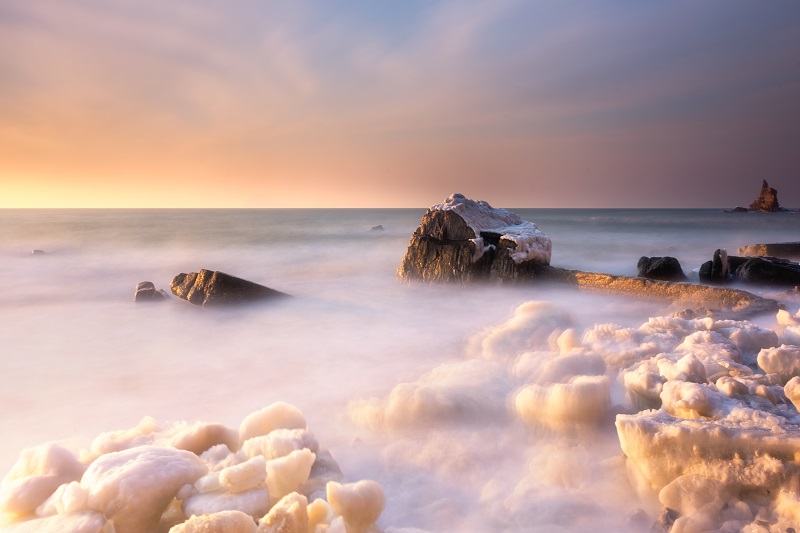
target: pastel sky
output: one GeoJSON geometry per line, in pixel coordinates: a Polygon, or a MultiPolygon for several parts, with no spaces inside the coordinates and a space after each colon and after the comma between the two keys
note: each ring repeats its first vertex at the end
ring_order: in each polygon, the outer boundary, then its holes
{"type": "Polygon", "coordinates": [[[286,0],[140,0],[4,0],[0,12],[0,207],[426,207],[456,191],[504,207],[731,207],[752,202],[764,178],[777,188],[782,205],[800,207],[800,4],[797,0],[621,1],[594,2],[509,0],[470,1],[286,0]]]}

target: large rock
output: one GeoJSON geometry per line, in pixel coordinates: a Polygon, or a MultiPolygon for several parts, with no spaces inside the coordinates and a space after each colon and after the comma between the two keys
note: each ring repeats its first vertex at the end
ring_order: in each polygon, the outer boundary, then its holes
{"type": "Polygon", "coordinates": [[[175,295],[192,303],[206,307],[211,306],[219,306],[246,303],[267,300],[286,296],[286,294],[264,286],[218,271],[212,271],[203,269],[198,272],[182,273],[175,276],[170,285],[171,290],[175,295]]]}
{"type": "Polygon", "coordinates": [[[517,214],[501,209],[492,208],[487,202],[471,200],[460,194],[454,194],[441,204],[434,205],[425,213],[419,226],[412,236],[408,249],[397,272],[400,278],[406,280],[418,279],[430,281],[456,281],[461,282],[480,279],[494,279],[504,281],[533,276],[533,267],[550,263],[552,241],[531,222],[523,221],[517,214]]]}
{"type": "Polygon", "coordinates": [[[673,257],[666,256],[664,257],[641,257],[638,262],[637,267],[637,276],[652,279],[666,281],[686,281],[687,277],[684,273],[678,260],[673,257]]]}
{"type": "Polygon", "coordinates": [[[773,188],[770,188],[766,180],[763,180],[759,196],[750,204],[749,209],[751,211],[766,212],[774,212],[782,210],[777,197],[777,190],[773,188]]]}
{"type": "Polygon", "coordinates": [[[755,257],[749,259],[737,268],[735,272],[736,278],[742,281],[761,284],[789,286],[794,286],[800,284],[800,265],[781,261],[777,261],[762,257],[755,257]]]}

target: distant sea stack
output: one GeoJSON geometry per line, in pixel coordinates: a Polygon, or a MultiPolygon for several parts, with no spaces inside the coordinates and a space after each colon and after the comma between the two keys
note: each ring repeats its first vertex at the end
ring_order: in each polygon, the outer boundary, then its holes
{"type": "Polygon", "coordinates": [[[763,180],[761,190],[759,196],[749,205],[749,211],[766,212],[775,212],[783,210],[778,201],[777,190],[768,186],[767,180],[763,180]]]}
{"type": "Polygon", "coordinates": [[[777,190],[768,186],[767,180],[763,180],[761,189],[758,197],[750,204],[749,208],[739,207],[726,211],[735,213],[744,212],[775,212],[790,211],[780,206],[777,195],[777,190]]]}
{"type": "Polygon", "coordinates": [[[397,272],[398,276],[403,280],[448,281],[460,282],[483,279],[509,281],[532,276],[536,265],[549,265],[553,243],[534,223],[522,220],[517,214],[501,209],[494,208],[486,202],[471,200],[460,194],[453,194],[442,203],[433,206],[425,213],[419,226],[412,236],[408,249],[397,272]]]}

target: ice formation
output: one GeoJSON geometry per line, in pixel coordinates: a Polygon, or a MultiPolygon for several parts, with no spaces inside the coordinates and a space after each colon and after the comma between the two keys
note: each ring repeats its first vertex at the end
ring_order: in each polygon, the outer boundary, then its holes
{"type": "Polygon", "coordinates": [[[477,261],[489,247],[481,236],[481,232],[490,232],[515,243],[516,247],[510,255],[515,263],[533,260],[545,264],[549,264],[552,251],[552,241],[534,223],[522,220],[517,214],[498,208],[494,208],[486,202],[481,200],[476,201],[467,198],[461,194],[454,194],[446,199],[443,203],[432,206],[431,210],[455,211],[473,231],[475,235],[476,254],[473,260],[477,261]]]}
{"type": "MultiPolygon", "coordinates": [[[[397,429],[426,427],[432,418],[441,422],[480,423],[504,401],[508,414],[493,414],[494,420],[517,418],[539,436],[543,431],[567,437],[561,444],[530,458],[530,472],[521,474],[515,485],[501,478],[485,483],[483,493],[487,505],[503,504],[489,513],[497,518],[491,528],[518,527],[546,531],[551,527],[649,530],[659,516],[652,510],[664,506],[677,516],[672,532],[717,531],[757,531],[784,532],[800,523],[800,346],[790,343],[800,317],[781,311],[772,330],[742,320],[664,316],[651,318],[637,328],[602,323],[583,330],[575,328],[567,313],[548,303],[526,302],[506,322],[480,332],[469,342],[465,359],[443,363],[414,382],[398,385],[386,397],[351,403],[351,417],[357,422],[397,429]],[[615,426],[615,447],[625,454],[593,464],[583,447],[563,448],[571,435],[593,432],[599,439],[615,426]],[[606,522],[601,500],[609,498],[636,500],[650,512],[632,507],[628,521],[606,522]],[[624,485],[639,496],[610,495],[624,485]]],[[[426,446],[413,449],[419,468],[450,469],[458,477],[463,464],[475,464],[476,459],[464,451],[464,433],[443,429],[426,446]]],[[[408,461],[407,443],[389,447],[399,457],[408,461]]]]}
{"type": "Polygon", "coordinates": [[[246,417],[239,431],[217,424],[179,422],[163,425],[148,417],[134,428],[102,434],[80,455],[59,444],[45,444],[24,451],[0,485],[0,528],[3,532],[88,533],[285,533],[378,531],[375,524],[386,502],[380,485],[370,480],[344,484],[339,468],[328,452],[320,449],[317,440],[308,429],[301,410],[280,401],[246,417]]]}

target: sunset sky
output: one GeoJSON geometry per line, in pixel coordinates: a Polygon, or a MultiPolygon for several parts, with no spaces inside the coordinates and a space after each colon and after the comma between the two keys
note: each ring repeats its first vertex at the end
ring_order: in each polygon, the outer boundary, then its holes
{"type": "Polygon", "coordinates": [[[235,1],[5,0],[0,7],[0,207],[426,207],[457,191],[505,207],[730,207],[750,204],[766,178],[785,206],[800,207],[800,1],[746,1],[595,2],[488,0],[430,1],[322,0],[314,2],[266,0],[235,1]]]}

